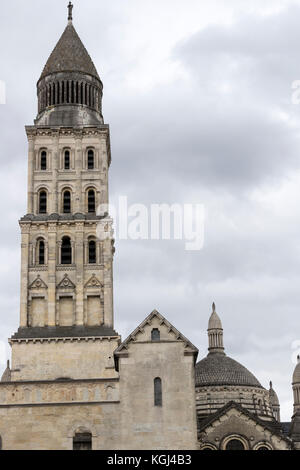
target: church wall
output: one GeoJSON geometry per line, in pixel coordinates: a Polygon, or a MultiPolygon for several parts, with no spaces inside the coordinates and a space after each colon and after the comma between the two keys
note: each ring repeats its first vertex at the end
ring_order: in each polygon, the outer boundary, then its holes
{"type": "MultiPolygon", "coordinates": [[[[120,449],[191,449],[196,448],[197,437],[196,430],[195,396],[194,379],[194,355],[184,355],[184,342],[170,339],[170,333],[168,339],[159,342],[143,341],[143,336],[148,337],[153,325],[146,327],[136,341],[130,343],[128,349],[128,357],[120,357],[119,361],[120,367],[120,390],[122,417],[121,421],[122,435],[120,449]],[[162,406],[154,406],[154,380],[158,376],[162,381],[162,406]]],[[[161,331],[165,328],[160,326],[161,331]]]]}
{"type": "Polygon", "coordinates": [[[113,353],[118,345],[118,338],[112,339],[91,339],[83,338],[80,340],[70,338],[50,341],[40,339],[35,342],[12,342],[12,381],[33,380],[54,380],[64,377],[75,379],[87,378],[85,379],[117,377],[113,361],[113,353]]]}
{"type": "Polygon", "coordinates": [[[29,407],[25,406],[13,407],[0,407],[0,435],[2,439],[2,446],[3,450],[72,450],[73,446],[73,437],[76,431],[81,430],[92,432],[92,447],[94,450],[115,449],[119,448],[120,437],[119,433],[120,407],[118,401],[111,403],[70,405],[36,406],[29,407]]]}

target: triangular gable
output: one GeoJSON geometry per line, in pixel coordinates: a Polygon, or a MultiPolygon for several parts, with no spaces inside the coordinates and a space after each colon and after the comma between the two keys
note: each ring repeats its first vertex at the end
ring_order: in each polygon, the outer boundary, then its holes
{"type": "Polygon", "coordinates": [[[94,273],[92,276],[85,285],[85,288],[102,288],[103,286],[99,280],[94,273]]]}
{"type": "Polygon", "coordinates": [[[76,286],[75,285],[70,279],[66,273],[64,276],[64,277],[58,285],[57,288],[66,289],[75,289],[76,286]]]}
{"type": "Polygon", "coordinates": [[[272,425],[272,422],[262,420],[257,416],[241,406],[238,402],[231,401],[221,408],[215,413],[200,423],[198,431],[199,433],[203,433],[208,428],[220,420],[220,418],[224,416],[230,412],[230,410],[234,409],[238,411],[240,415],[244,415],[247,420],[252,420],[255,426],[261,426],[263,430],[268,430],[272,434],[284,440],[290,444],[290,440],[286,438],[279,428],[278,423],[274,422],[273,421],[274,425],[272,425]]]}
{"type": "Polygon", "coordinates": [[[117,349],[114,354],[116,359],[121,356],[127,354],[128,347],[130,343],[135,341],[138,334],[143,331],[146,326],[151,324],[152,320],[156,317],[159,321],[161,325],[165,325],[168,329],[170,333],[173,333],[175,341],[182,341],[184,344],[186,350],[186,354],[193,354],[196,360],[198,353],[198,349],[182,334],[167,320],[157,311],[155,309],[121,344],[117,349]]]}
{"type": "Polygon", "coordinates": [[[36,279],[33,281],[29,287],[29,289],[47,289],[48,287],[45,282],[41,279],[40,275],[38,275],[36,279]]]}

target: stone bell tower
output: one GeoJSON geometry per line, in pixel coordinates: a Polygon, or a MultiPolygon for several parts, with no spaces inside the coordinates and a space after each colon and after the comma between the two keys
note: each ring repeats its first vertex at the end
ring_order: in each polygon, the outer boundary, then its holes
{"type": "Polygon", "coordinates": [[[112,221],[105,212],[97,210],[101,204],[108,204],[108,172],[111,161],[109,126],[104,124],[102,113],[103,86],[97,71],[72,22],[72,6],[70,2],[68,23],[59,41],[50,56],[37,83],[38,113],[33,126],[26,127],[29,146],[28,163],[28,213],[20,221],[22,239],[20,329],[10,340],[12,348],[12,361],[11,380],[55,380],[59,378],[102,378],[111,364],[114,349],[118,346],[119,337],[113,328],[113,256],[112,221]]]}

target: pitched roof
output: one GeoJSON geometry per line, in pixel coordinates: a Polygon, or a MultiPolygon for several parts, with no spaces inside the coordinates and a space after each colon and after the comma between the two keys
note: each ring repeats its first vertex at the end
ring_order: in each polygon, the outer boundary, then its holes
{"type": "Polygon", "coordinates": [[[215,413],[210,416],[206,419],[201,421],[198,428],[198,433],[202,432],[215,421],[225,414],[231,409],[235,409],[242,413],[246,416],[251,419],[257,424],[268,430],[273,434],[279,436],[290,444],[292,442],[285,436],[283,427],[281,427],[281,423],[275,421],[265,421],[261,419],[257,416],[246,409],[236,402],[232,401],[221,408],[215,413]]]}
{"type": "Polygon", "coordinates": [[[160,321],[160,323],[165,325],[169,330],[169,331],[174,333],[177,341],[182,341],[186,349],[189,350],[189,353],[194,354],[196,360],[198,353],[198,349],[183,335],[167,320],[156,310],[150,313],[146,318],[121,344],[114,353],[116,361],[116,368],[118,365],[118,357],[127,352],[129,343],[134,342],[138,333],[142,332],[144,328],[147,324],[151,324],[152,318],[157,317],[160,321]]]}
{"type": "Polygon", "coordinates": [[[100,80],[97,70],[91,58],[73,26],[72,22],[69,22],[62,35],[50,56],[44,68],[40,79],[41,79],[50,74],[61,72],[82,72],[93,76],[100,80]]]}

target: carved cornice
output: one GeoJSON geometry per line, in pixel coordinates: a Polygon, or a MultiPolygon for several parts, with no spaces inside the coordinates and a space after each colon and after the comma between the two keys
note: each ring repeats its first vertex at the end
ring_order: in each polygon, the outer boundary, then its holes
{"type": "Polygon", "coordinates": [[[35,137],[45,136],[49,137],[68,136],[72,136],[75,138],[82,138],[86,136],[91,136],[102,135],[106,136],[109,135],[109,125],[100,125],[98,126],[90,126],[79,128],[55,127],[26,126],[26,130],[27,136],[31,139],[35,137]]]}

